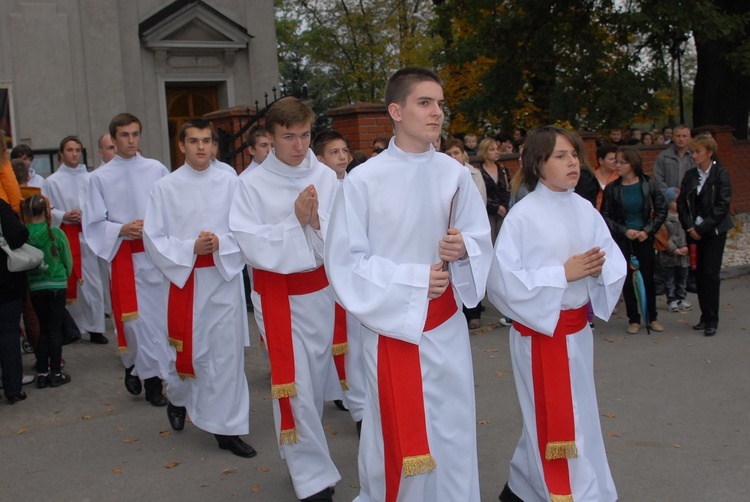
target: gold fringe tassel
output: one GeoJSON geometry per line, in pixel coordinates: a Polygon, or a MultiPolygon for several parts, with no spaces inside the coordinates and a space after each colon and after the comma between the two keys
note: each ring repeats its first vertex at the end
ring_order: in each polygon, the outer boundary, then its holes
{"type": "Polygon", "coordinates": [[[128,347],[118,347],[117,352],[116,350],[116,355],[122,355],[130,353],[128,347]]]}
{"type": "Polygon", "coordinates": [[[279,445],[288,445],[295,444],[299,442],[299,438],[297,433],[296,428],[287,430],[283,430],[280,432],[279,445]]]}
{"type": "Polygon", "coordinates": [[[348,353],[348,342],[345,342],[340,344],[336,344],[332,346],[332,354],[335,356],[343,355],[348,353]]]}
{"type": "Polygon", "coordinates": [[[171,338],[167,339],[169,340],[169,344],[175,348],[177,352],[183,352],[183,342],[184,341],[169,337],[171,338]]]}
{"type": "Polygon", "coordinates": [[[550,494],[551,501],[554,502],[574,502],[574,500],[572,494],[570,495],[560,495],[550,494]]]}
{"type": "Polygon", "coordinates": [[[195,375],[192,375],[184,373],[178,373],[178,375],[182,381],[185,381],[192,378],[193,379],[197,378],[196,377],[195,375]]]}
{"type": "Polygon", "coordinates": [[[121,319],[124,322],[135,320],[139,318],[139,315],[137,311],[136,312],[124,313],[122,314],[121,319]]]}
{"type": "Polygon", "coordinates": [[[574,441],[564,441],[560,442],[548,442],[546,448],[545,457],[547,460],[564,459],[577,458],[578,454],[576,445],[574,441]]]}
{"type": "Polygon", "coordinates": [[[294,382],[286,384],[273,385],[271,390],[273,399],[276,399],[288,397],[296,397],[297,395],[296,386],[294,382]]]}
{"type": "Polygon", "coordinates": [[[78,281],[79,285],[83,286],[84,284],[84,279],[79,279],[78,281]]]}
{"type": "Polygon", "coordinates": [[[403,457],[403,472],[405,477],[408,477],[432,472],[436,467],[436,462],[430,453],[429,454],[407,457],[403,457]]]}
{"type": "Polygon", "coordinates": [[[73,305],[77,303],[77,299],[66,299],[66,304],[69,305],[73,305]]]}
{"type": "Polygon", "coordinates": [[[350,389],[346,381],[347,380],[340,380],[341,387],[343,391],[349,391],[350,389]]]}
{"type": "Polygon", "coordinates": [[[260,341],[260,346],[261,350],[266,351],[267,353],[267,349],[265,341],[261,338],[260,341]]]}

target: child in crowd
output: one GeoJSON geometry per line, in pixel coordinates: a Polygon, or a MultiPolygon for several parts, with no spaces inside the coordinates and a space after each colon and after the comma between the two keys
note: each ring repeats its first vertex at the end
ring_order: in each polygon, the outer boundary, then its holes
{"type": "Polygon", "coordinates": [[[33,306],[39,319],[41,331],[36,349],[37,365],[37,388],[58,387],[71,381],[70,376],[63,372],[61,365],[63,333],[63,327],[65,316],[67,281],[72,271],[73,263],[68,241],[64,232],[58,228],[51,225],[47,201],[41,195],[32,195],[23,201],[21,205],[23,214],[29,233],[28,243],[44,252],[44,262],[37,268],[26,273],[33,306]]]}
{"type": "Polygon", "coordinates": [[[464,137],[465,151],[468,156],[476,156],[477,154],[478,138],[476,134],[466,134],[464,137]]]}
{"type": "Polygon", "coordinates": [[[672,188],[667,189],[665,196],[668,212],[665,224],[669,238],[667,251],[658,251],[658,259],[663,269],[669,312],[692,311],[693,305],[686,300],[686,290],[689,266],[689,251],[685,232],[680,223],[677,208],[677,198],[680,192],[678,188],[672,188]]]}

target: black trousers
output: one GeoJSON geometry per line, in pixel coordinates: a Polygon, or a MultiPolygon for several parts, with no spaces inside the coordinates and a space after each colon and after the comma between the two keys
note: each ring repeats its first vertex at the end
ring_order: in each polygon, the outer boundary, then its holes
{"type": "Polygon", "coordinates": [[[720,274],[727,233],[723,233],[716,235],[708,235],[703,237],[698,241],[691,241],[697,244],[697,267],[695,271],[696,285],[701,315],[700,322],[705,323],[706,327],[713,328],[718,328],[720,297],[720,274]]]}
{"type": "Polygon", "coordinates": [[[656,299],[654,281],[654,271],[655,253],[652,237],[644,241],[632,240],[624,238],[618,240],[618,244],[628,264],[627,275],[623,289],[623,294],[626,305],[626,312],[630,324],[641,324],[641,315],[639,311],[632,278],[634,273],[630,266],[630,256],[635,255],[639,262],[641,274],[643,278],[647,300],[648,318],[645,322],[649,323],[657,320],[656,299]]]}
{"type": "Polygon", "coordinates": [[[36,348],[37,368],[38,373],[47,373],[48,369],[53,374],[59,374],[61,370],[61,363],[63,340],[63,327],[65,318],[66,296],[66,289],[48,289],[48,290],[31,291],[31,300],[40,323],[40,337],[36,348]]]}

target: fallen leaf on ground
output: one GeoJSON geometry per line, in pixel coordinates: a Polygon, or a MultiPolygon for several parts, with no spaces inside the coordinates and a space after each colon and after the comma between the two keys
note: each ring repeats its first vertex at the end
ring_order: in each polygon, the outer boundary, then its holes
{"type": "Polygon", "coordinates": [[[603,338],[603,342],[604,341],[611,343],[614,343],[614,340],[607,338],[603,338]]]}
{"type": "Polygon", "coordinates": [[[171,469],[175,467],[180,464],[182,463],[177,461],[173,461],[168,463],[164,466],[166,469],[171,469]]]}
{"type": "Polygon", "coordinates": [[[58,414],[61,413],[62,410],[54,410],[53,412],[54,414],[58,414]]]}
{"type": "Polygon", "coordinates": [[[122,468],[116,468],[112,469],[113,474],[114,473],[118,473],[118,474],[122,472],[121,469],[122,468]]]}
{"type": "Polygon", "coordinates": [[[104,402],[103,405],[108,406],[112,405],[111,404],[111,402],[104,402]]]}
{"type": "Polygon", "coordinates": [[[673,447],[676,448],[681,448],[681,445],[677,444],[674,444],[673,447]]]}
{"type": "Polygon", "coordinates": [[[501,376],[505,375],[505,372],[496,372],[495,374],[499,376],[501,376]]]}
{"type": "Polygon", "coordinates": [[[607,433],[607,436],[612,437],[622,437],[619,434],[615,433],[607,433]]]}
{"type": "Polygon", "coordinates": [[[24,428],[19,428],[16,432],[16,434],[23,434],[28,431],[24,428]]]}
{"type": "Polygon", "coordinates": [[[159,434],[160,436],[161,437],[166,437],[170,435],[170,431],[166,430],[162,431],[161,430],[159,434]]]}
{"type": "Polygon", "coordinates": [[[338,434],[337,431],[333,430],[332,432],[331,430],[331,435],[335,436],[336,435],[338,434]]]}
{"type": "Polygon", "coordinates": [[[125,431],[124,430],[124,428],[122,427],[120,427],[115,430],[119,432],[125,431]]]}
{"type": "Polygon", "coordinates": [[[262,472],[269,472],[270,470],[269,468],[265,467],[259,467],[255,469],[262,472]]]}
{"type": "Polygon", "coordinates": [[[123,440],[123,443],[129,444],[132,443],[139,441],[139,438],[130,438],[132,439],[127,439],[123,440]]]}
{"type": "Polygon", "coordinates": [[[261,492],[261,488],[257,487],[254,487],[250,490],[256,493],[260,493],[261,492]]]}
{"type": "Polygon", "coordinates": [[[112,413],[113,410],[110,408],[106,408],[105,411],[107,413],[112,413]]]}
{"type": "Polygon", "coordinates": [[[236,472],[238,468],[237,467],[233,467],[231,468],[227,468],[222,470],[222,475],[226,476],[227,475],[232,474],[236,472]]]}
{"type": "Polygon", "coordinates": [[[481,425],[489,424],[493,423],[489,420],[481,420],[477,423],[481,425]]]}
{"type": "Polygon", "coordinates": [[[617,418],[617,416],[613,414],[607,413],[603,414],[604,417],[611,418],[617,418]]]}
{"type": "Polygon", "coordinates": [[[490,353],[498,352],[500,350],[496,348],[494,349],[485,349],[485,352],[490,353]]]}
{"type": "Polygon", "coordinates": [[[87,420],[92,418],[92,416],[90,415],[84,415],[81,417],[83,420],[87,420]]]}

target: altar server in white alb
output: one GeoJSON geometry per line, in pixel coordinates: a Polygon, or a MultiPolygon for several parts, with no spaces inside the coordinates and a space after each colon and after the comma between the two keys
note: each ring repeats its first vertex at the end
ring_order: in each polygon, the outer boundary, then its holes
{"type": "Polygon", "coordinates": [[[187,413],[194,425],[215,435],[220,447],[242,457],[255,457],[256,451],[239,437],[249,433],[249,393],[244,368],[244,347],[249,344],[247,313],[245,307],[241,272],[244,262],[236,241],[229,229],[229,214],[232,195],[238,182],[236,174],[228,173],[211,165],[212,127],[206,120],[194,119],[186,122],[179,132],[179,148],[185,155],[185,164],[168,176],[158,180],[154,185],[144,219],[144,242],[147,253],[164,276],[169,341],[173,348],[173,363],[167,376],[168,418],[173,429],[182,431],[187,413]]]}
{"type": "Polygon", "coordinates": [[[454,159],[435,151],[431,144],[440,134],[444,118],[442,81],[432,70],[406,67],[390,77],[385,93],[387,106],[396,134],[385,151],[353,170],[344,181],[329,222],[325,263],[331,284],[344,308],[360,320],[367,387],[359,455],[360,491],[357,502],[429,501],[479,501],[474,385],[468,328],[456,298],[472,307],[483,297],[492,251],[489,226],[484,205],[467,169],[458,169],[454,159]]]}
{"type": "Polygon", "coordinates": [[[125,387],[133,396],[142,392],[141,378],[145,380],[146,398],[153,406],[167,406],[167,401],[162,392],[162,378],[168,374],[170,358],[166,330],[166,304],[163,292],[163,276],[145,252],[142,239],[143,221],[150,192],[155,182],[170,173],[164,165],[155,160],[142,157],[137,151],[141,135],[141,122],[128,112],[113,117],[109,127],[110,133],[115,142],[117,153],[113,159],[93,172],[83,199],[82,212],[83,230],[86,241],[96,254],[110,262],[112,310],[118,339],[118,351],[125,367],[125,387]]]}
{"type": "Polygon", "coordinates": [[[593,372],[593,336],[587,320],[586,305],[590,300],[595,314],[606,322],[618,300],[626,273],[626,262],[602,218],[589,202],[573,192],[580,175],[580,158],[584,153],[583,144],[575,134],[556,127],[549,126],[530,131],[523,146],[523,182],[530,193],[509,211],[500,232],[488,282],[489,298],[495,306],[514,320],[510,335],[511,358],[523,419],[523,431],[511,462],[509,479],[500,497],[500,501],[604,502],[617,501],[617,495],[606,457],[599,419],[593,372]]]}
{"type": "Polygon", "coordinates": [[[334,298],[323,267],[324,238],[334,197],[339,187],[335,173],[317,160],[309,148],[313,111],[297,99],[288,96],[276,102],[267,113],[265,125],[275,147],[261,165],[240,179],[230,214],[230,225],[245,258],[252,268],[254,290],[252,296],[256,320],[264,336],[269,354],[275,425],[281,455],[286,461],[297,497],[309,501],[332,501],[330,488],[341,478],[330,456],[321,420],[327,380],[333,371],[332,345],[334,333],[334,298]]]}
{"type": "Polygon", "coordinates": [[[81,222],[81,202],[90,174],[84,165],[79,163],[82,152],[82,143],[76,136],[68,136],[61,141],[59,152],[62,163],[58,169],[47,178],[42,188],[42,193],[50,200],[52,223],[62,229],[68,238],[73,259],[73,271],[68,279],[67,296],[67,308],[79,328],[88,332],[92,343],[105,344],[109,342],[103,334],[105,330],[103,288],[99,269],[98,258],[91,249],[83,236],[81,222]]]}

